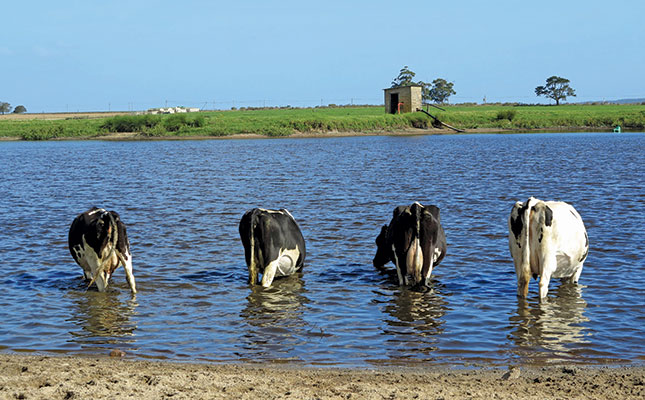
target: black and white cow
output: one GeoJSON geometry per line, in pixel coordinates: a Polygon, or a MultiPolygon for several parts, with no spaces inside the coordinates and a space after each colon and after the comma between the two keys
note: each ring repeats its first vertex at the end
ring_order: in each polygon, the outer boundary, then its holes
{"type": "Polygon", "coordinates": [[[95,207],[82,213],[75,218],[70,228],[68,240],[70,252],[76,261],[83,269],[85,278],[90,281],[88,288],[95,282],[99,291],[104,292],[108,286],[110,278],[119,265],[123,265],[126,273],[126,279],[131,289],[132,293],[136,293],[135,279],[133,274],[131,253],[125,225],[120,219],[118,213],[95,207]]]}
{"type": "Polygon", "coordinates": [[[258,274],[262,274],[262,286],[269,287],[276,276],[288,276],[300,270],[303,266],[306,254],[304,238],[298,225],[294,218],[286,209],[270,210],[255,208],[246,212],[241,219],[239,226],[240,237],[245,250],[245,256],[249,274],[249,284],[257,284],[258,274]]]}
{"type": "Polygon", "coordinates": [[[377,251],[373,261],[374,267],[381,268],[390,260],[395,264],[400,285],[415,285],[422,284],[429,285],[432,269],[439,264],[444,257],[447,249],[445,234],[440,222],[440,211],[438,207],[431,205],[426,207],[417,202],[409,206],[399,206],[394,209],[392,219],[389,225],[384,225],[376,239],[377,251]]]}
{"type": "Polygon", "coordinates": [[[585,227],[580,215],[572,206],[564,202],[548,201],[547,202],[530,197],[525,203],[517,201],[512,210],[508,220],[509,236],[509,248],[514,261],[517,278],[517,293],[519,297],[527,297],[530,277],[539,278],[539,295],[542,300],[547,296],[549,283],[551,278],[562,278],[574,283],[578,282],[589,248],[589,242],[585,227]]]}

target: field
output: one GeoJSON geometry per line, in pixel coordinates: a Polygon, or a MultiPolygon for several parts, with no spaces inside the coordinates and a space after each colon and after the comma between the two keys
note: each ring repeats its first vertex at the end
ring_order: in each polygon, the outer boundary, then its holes
{"type": "MultiPolygon", "coordinates": [[[[130,137],[209,137],[254,134],[268,136],[287,136],[298,133],[307,134],[352,133],[382,133],[410,130],[437,130],[432,125],[433,119],[420,112],[400,115],[385,114],[382,106],[365,106],[361,107],[340,107],[261,109],[245,109],[226,111],[210,111],[187,114],[159,115],[136,115],[132,113],[31,114],[15,115],[0,115],[0,138],[31,140],[42,140],[66,138],[98,138],[126,133],[130,137]]],[[[645,105],[563,105],[559,106],[487,105],[456,105],[443,107],[445,111],[430,107],[429,112],[447,124],[472,132],[483,131],[572,130],[610,130],[617,125],[629,130],[641,130],[645,128],[645,105]]]]}

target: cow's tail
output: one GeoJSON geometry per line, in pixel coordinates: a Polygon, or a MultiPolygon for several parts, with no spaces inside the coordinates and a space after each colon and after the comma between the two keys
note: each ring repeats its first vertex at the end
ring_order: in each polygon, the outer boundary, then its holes
{"type": "Polygon", "coordinates": [[[248,264],[249,272],[249,283],[253,285],[257,284],[258,274],[257,251],[256,246],[255,233],[256,227],[258,223],[258,214],[255,209],[251,214],[251,217],[249,229],[250,254],[249,265],[248,264]]]}
{"type": "Polygon", "coordinates": [[[522,217],[524,228],[521,233],[521,237],[520,239],[522,256],[521,257],[521,262],[519,266],[520,272],[526,281],[526,288],[522,288],[525,293],[528,287],[528,280],[530,280],[531,274],[530,259],[531,247],[530,249],[531,215],[534,205],[539,201],[531,196],[526,202],[523,208],[523,213],[522,217]]]}
{"type": "Polygon", "coordinates": [[[414,229],[414,237],[413,237],[409,247],[406,259],[408,269],[413,277],[415,284],[421,282],[422,278],[423,258],[423,254],[420,242],[421,228],[421,222],[423,211],[423,206],[419,203],[414,202],[410,209],[411,213],[415,220],[414,229]]]}

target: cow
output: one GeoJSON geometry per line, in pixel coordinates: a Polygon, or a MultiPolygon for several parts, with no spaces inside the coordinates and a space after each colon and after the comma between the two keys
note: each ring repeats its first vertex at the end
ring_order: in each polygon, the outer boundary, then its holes
{"type": "Polygon", "coordinates": [[[433,268],[439,264],[446,254],[447,248],[445,234],[440,222],[440,209],[433,205],[425,206],[417,202],[409,206],[399,206],[394,209],[392,219],[389,225],[382,226],[380,234],[376,238],[377,251],[372,264],[377,268],[381,268],[391,260],[396,267],[399,285],[410,285],[415,286],[423,284],[428,287],[433,268]]]}
{"type": "Polygon", "coordinates": [[[585,260],[588,254],[589,242],[585,226],[579,213],[570,205],[564,202],[554,201],[544,201],[531,197],[525,202],[516,202],[512,209],[508,220],[509,236],[509,246],[514,262],[517,279],[517,295],[521,298],[527,298],[530,278],[539,279],[539,290],[540,302],[547,297],[549,283],[551,278],[560,278],[576,284],[579,280],[585,260]]]}
{"type": "Polygon", "coordinates": [[[245,213],[241,219],[239,226],[240,237],[245,251],[245,257],[249,275],[248,281],[252,286],[258,283],[258,274],[262,274],[261,285],[266,288],[270,287],[275,277],[288,276],[302,269],[306,255],[305,240],[297,223],[287,209],[273,210],[254,208],[245,213]]]}
{"type": "Polygon", "coordinates": [[[126,278],[132,293],[136,294],[136,285],[133,273],[131,252],[125,225],[121,220],[119,214],[114,211],[107,211],[101,208],[94,207],[78,215],[73,221],[70,228],[68,240],[70,252],[77,264],[82,267],[85,279],[89,281],[88,288],[95,282],[99,292],[105,291],[108,286],[110,278],[119,265],[123,265],[126,273],[126,278]]]}

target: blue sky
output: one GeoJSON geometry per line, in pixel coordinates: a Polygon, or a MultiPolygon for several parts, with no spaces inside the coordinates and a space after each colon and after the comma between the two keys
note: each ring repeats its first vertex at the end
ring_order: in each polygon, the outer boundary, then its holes
{"type": "Polygon", "coordinates": [[[416,78],[428,82],[440,77],[452,82],[457,93],[450,102],[515,101],[529,103],[549,101],[534,96],[534,89],[553,74],[569,79],[578,96],[569,101],[582,101],[645,97],[645,0],[585,1],[379,1],[190,1],[25,1],[5,2],[0,10],[0,25],[5,36],[0,45],[0,101],[26,106],[29,112],[139,110],[168,104],[213,108],[272,105],[312,106],[331,103],[378,104],[383,102],[383,91],[405,64],[417,74],[416,78]]]}

